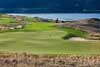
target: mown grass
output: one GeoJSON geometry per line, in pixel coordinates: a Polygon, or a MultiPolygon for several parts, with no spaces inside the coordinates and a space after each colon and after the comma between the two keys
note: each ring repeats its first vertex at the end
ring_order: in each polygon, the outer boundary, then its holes
{"type": "Polygon", "coordinates": [[[32,23],[25,26],[24,30],[28,30],[41,31],[54,30],[58,28],[54,26],[56,24],[52,23],[40,22],[34,22],[36,23],[32,23]]]}
{"type": "Polygon", "coordinates": [[[8,31],[12,32],[10,31],[15,32],[22,31],[26,32],[39,31],[44,31],[57,30],[66,32],[66,35],[64,36],[68,36],[68,34],[73,34],[77,36],[78,37],[83,37],[83,38],[87,36],[85,35],[89,34],[80,30],[76,30],[71,28],[60,28],[56,26],[56,23],[52,23],[40,22],[32,22],[34,23],[27,24],[23,29],[9,30],[7,31],[10,32],[8,31]]]}
{"type": "Polygon", "coordinates": [[[80,55],[95,54],[100,54],[100,41],[92,41],[94,42],[90,41],[85,42],[77,41],[73,41],[63,40],[62,37],[65,33],[66,35],[66,32],[57,30],[55,31],[43,31],[39,32],[41,31],[33,32],[15,32],[1,33],[0,36],[0,51],[7,52],[19,52],[17,53],[25,52],[35,54],[72,54],[76,55],[76,54],[80,55]]]}

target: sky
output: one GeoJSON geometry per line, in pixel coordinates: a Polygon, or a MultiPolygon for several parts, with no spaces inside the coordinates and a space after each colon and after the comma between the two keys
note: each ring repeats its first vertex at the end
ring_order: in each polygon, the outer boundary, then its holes
{"type": "Polygon", "coordinates": [[[100,0],[0,0],[0,12],[5,12],[6,14],[6,12],[10,13],[8,12],[13,13],[13,12],[16,13],[99,13],[100,11],[100,6],[99,8],[100,0]]]}

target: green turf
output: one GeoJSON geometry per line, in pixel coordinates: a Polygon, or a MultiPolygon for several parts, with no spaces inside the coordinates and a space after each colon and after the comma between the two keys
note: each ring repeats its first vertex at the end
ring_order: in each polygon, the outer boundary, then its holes
{"type": "Polygon", "coordinates": [[[16,21],[14,19],[10,18],[0,18],[0,24],[4,24],[15,23],[16,21]]]}
{"type": "Polygon", "coordinates": [[[57,26],[56,28],[54,23],[39,22],[35,22],[35,24],[33,21],[33,23],[26,25],[27,26],[23,29],[28,30],[40,31],[53,30],[57,29],[57,26]]]}
{"type": "MultiPolygon", "coordinates": [[[[11,31],[15,31],[13,32],[18,31],[27,31],[25,32],[34,31],[45,31],[56,30],[63,31],[67,33],[72,33],[80,37],[86,37],[84,36],[88,34],[87,33],[79,30],[77,30],[70,28],[61,28],[56,26],[56,23],[52,23],[42,22],[34,22],[29,24],[28,24],[22,29],[10,30],[11,31]]],[[[9,33],[9,30],[8,31],[9,33]]],[[[67,37],[67,34],[66,35],[67,37]]]]}
{"type": "Polygon", "coordinates": [[[57,30],[53,30],[55,31],[48,31],[38,32],[40,31],[36,32],[13,32],[1,33],[0,36],[0,51],[9,52],[18,52],[18,53],[22,52],[26,52],[34,54],[86,54],[84,55],[89,54],[100,54],[100,41],[92,42],[93,41],[89,42],[83,42],[73,41],[63,40],[62,37],[65,33],[66,35],[66,32],[57,30]]]}

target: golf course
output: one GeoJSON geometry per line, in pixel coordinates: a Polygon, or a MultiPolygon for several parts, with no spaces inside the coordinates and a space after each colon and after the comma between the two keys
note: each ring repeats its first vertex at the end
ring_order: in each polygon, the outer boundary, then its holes
{"type": "Polygon", "coordinates": [[[99,33],[98,33],[100,29],[99,28],[100,20],[95,18],[94,18],[87,20],[77,21],[65,21],[53,20],[36,17],[19,16],[3,14],[0,14],[0,67],[100,67],[100,37],[99,33]],[[89,34],[93,33],[92,34],[92,35],[89,34]],[[87,25],[84,25],[85,24],[87,25]]]}
{"type": "Polygon", "coordinates": [[[16,52],[21,53],[25,52],[35,54],[80,54],[78,55],[83,54],[99,54],[100,52],[100,48],[99,50],[100,44],[99,46],[100,41],[74,41],[64,40],[63,37],[69,32],[74,31],[74,33],[80,34],[80,33],[84,34],[83,33],[77,30],[70,29],[66,29],[66,31],[61,29],[59,29],[55,27],[52,27],[50,26],[54,24],[52,23],[34,23],[31,25],[26,26],[26,28],[15,31],[16,30],[12,31],[11,31],[0,33],[0,51],[3,52],[1,51],[8,52],[16,52]],[[29,30],[31,29],[34,31],[28,31],[30,32],[26,31],[29,30]]]}
{"type": "MultiPolygon", "coordinates": [[[[74,41],[66,39],[63,39],[66,37],[67,38],[75,36],[80,37],[81,37],[81,38],[86,36],[87,34],[87,33],[80,30],[69,28],[64,28],[56,26],[59,23],[54,23],[53,21],[47,22],[40,21],[40,19],[30,18],[32,17],[24,17],[24,18],[26,18],[23,22],[28,21],[27,22],[29,23],[27,24],[22,28],[20,29],[14,28],[16,29],[12,28],[12,27],[16,26],[14,25],[9,26],[11,25],[9,25],[6,30],[5,31],[6,26],[5,29],[3,26],[6,24],[9,24],[18,23],[19,21],[17,20],[13,18],[9,17],[9,15],[1,15],[1,19],[3,20],[0,20],[1,25],[0,38],[0,52],[7,52],[22,53],[24,52],[32,54],[71,54],[76,55],[76,54],[80,55],[95,54],[100,54],[100,42],[99,40],[95,41],[97,40],[91,41],[93,40],[85,41],[74,41]],[[10,27],[11,27],[9,30],[8,28],[10,27]],[[3,31],[2,29],[3,28],[3,31]]],[[[21,20],[23,17],[21,17],[20,16],[21,20]]],[[[21,22],[23,21],[21,21],[19,22],[21,22]]],[[[19,17],[17,18],[18,19],[19,17]]]]}
{"type": "Polygon", "coordinates": [[[1,33],[0,36],[0,51],[9,52],[19,52],[17,53],[23,52],[21,53],[25,52],[35,54],[80,54],[78,55],[83,54],[99,54],[100,52],[100,48],[99,50],[100,44],[99,46],[100,42],[100,41],[88,41],[84,42],[83,40],[83,42],[79,41],[70,41],[61,39],[64,33],[65,35],[66,33],[62,31],[57,31],[57,30],[55,31],[51,31],[35,32],[13,32],[1,33]]]}

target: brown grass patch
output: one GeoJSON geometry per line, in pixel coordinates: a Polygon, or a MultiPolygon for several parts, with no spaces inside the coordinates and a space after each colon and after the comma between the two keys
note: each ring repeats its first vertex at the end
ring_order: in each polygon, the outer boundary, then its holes
{"type": "Polygon", "coordinates": [[[19,54],[15,53],[11,54],[12,53],[6,53],[8,54],[1,53],[0,56],[0,67],[100,67],[100,56],[99,55],[93,56],[79,56],[65,55],[35,55],[23,53],[24,54],[19,54]]]}

